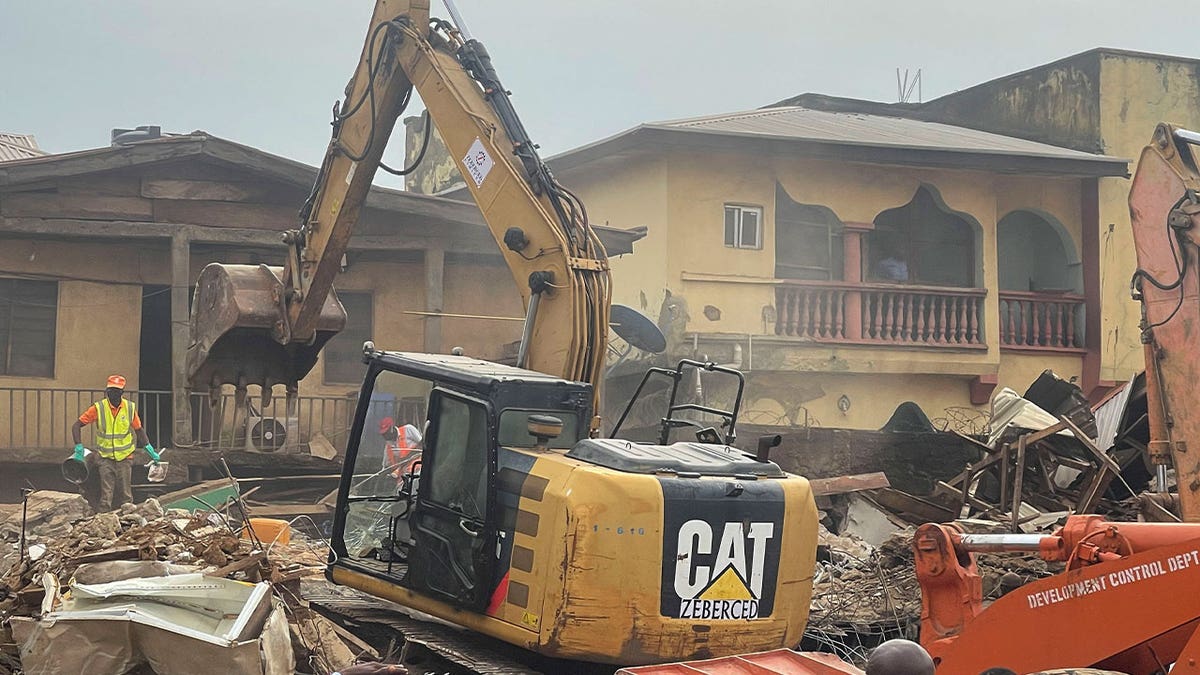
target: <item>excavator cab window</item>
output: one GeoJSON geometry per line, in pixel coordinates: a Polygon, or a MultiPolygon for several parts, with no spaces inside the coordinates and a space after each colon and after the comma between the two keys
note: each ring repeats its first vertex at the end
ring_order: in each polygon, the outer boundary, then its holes
{"type": "Polygon", "coordinates": [[[424,406],[433,384],[422,379],[382,370],[369,384],[364,414],[364,424],[354,443],[353,471],[349,488],[343,540],[348,557],[374,563],[385,563],[387,573],[398,577],[403,574],[407,552],[411,546],[410,520],[419,486],[426,423],[424,406]],[[422,405],[414,406],[412,401],[421,401],[422,405]]]}
{"type": "Polygon", "coordinates": [[[561,420],[563,424],[562,430],[558,436],[548,440],[547,445],[550,449],[568,450],[584,437],[580,435],[579,412],[571,410],[552,410],[506,409],[499,416],[498,446],[502,447],[519,448],[535,448],[539,442],[529,431],[530,416],[549,415],[561,420]]]}

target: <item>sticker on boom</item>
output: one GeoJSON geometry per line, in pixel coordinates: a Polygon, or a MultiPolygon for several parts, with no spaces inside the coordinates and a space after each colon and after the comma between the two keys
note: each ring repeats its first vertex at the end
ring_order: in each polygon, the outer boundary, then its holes
{"type": "Polygon", "coordinates": [[[480,187],[494,166],[494,161],[489,155],[480,138],[477,137],[462,160],[466,173],[471,176],[476,186],[480,187]]]}
{"type": "Polygon", "coordinates": [[[667,617],[693,620],[744,621],[769,617],[772,611],[781,549],[782,523],[782,494],[769,489],[753,490],[759,493],[743,501],[729,499],[723,492],[717,493],[724,501],[706,499],[695,492],[697,486],[693,484],[685,499],[673,499],[674,486],[663,479],[666,513],[661,613],[667,617]]]}

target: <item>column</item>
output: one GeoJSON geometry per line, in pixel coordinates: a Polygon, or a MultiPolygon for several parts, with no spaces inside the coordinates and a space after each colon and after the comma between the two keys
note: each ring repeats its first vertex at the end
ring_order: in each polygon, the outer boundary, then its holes
{"type": "MultiPolygon", "coordinates": [[[[425,286],[425,312],[441,313],[444,309],[443,305],[444,291],[444,265],[445,253],[442,248],[424,250],[425,286]]],[[[424,326],[424,351],[428,353],[442,353],[442,319],[437,316],[426,316],[424,326]]]]}
{"type": "MultiPolygon", "coordinates": [[[[843,280],[849,284],[861,284],[863,280],[864,239],[866,234],[874,229],[874,224],[848,222],[844,224],[843,239],[843,280]]],[[[846,338],[852,340],[864,339],[861,292],[856,290],[847,292],[845,304],[845,328],[846,338]]]]}
{"type": "Polygon", "coordinates": [[[171,278],[171,339],[173,422],[173,443],[178,447],[191,445],[193,440],[191,407],[186,368],[186,353],[190,342],[189,319],[189,298],[191,281],[190,268],[190,235],[186,232],[175,232],[171,238],[170,258],[171,278]]]}

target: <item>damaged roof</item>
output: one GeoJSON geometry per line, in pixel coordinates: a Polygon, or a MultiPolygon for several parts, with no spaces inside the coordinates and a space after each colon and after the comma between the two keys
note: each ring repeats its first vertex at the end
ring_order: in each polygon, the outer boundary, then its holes
{"type": "Polygon", "coordinates": [[[1128,160],[1085,152],[952,125],[883,115],[818,110],[797,106],[787,106],[644,124],[600,141],[563,153],[549,160],[554,169],[567,170],[618,153],[639,153],[652,146],[691,146],[717,150],[754,151],[848,161],[982,170],[995,172],[1079,176],[1127,176],[1128,160]]]}
{"type": "MultiPolygon", "coordinates": [[[[315,167],[200,131],[172,136],[68,153],[38,155],[0,163],[0,187],[16,185],[198,156],[237,166],[266,177],[309,189],[318,175],[315,167]]],[[[364,206],[377,209],[403,212],[427,219],[431,227],[448,222],[485,227],[486,223],[474,202],[467,202],[377,186],[372,186],[364,206]]],[[[610,255],[631,254],[633,242],[645,236],[645,228],[623,229],[593,225],[610,255]]]]}
{"type": "Polygon", "coordinates": [[[39,148],[32,134],[20,134],[0,132],[0,162],[4,162],[43,156],[48,154],[39,148]]]}

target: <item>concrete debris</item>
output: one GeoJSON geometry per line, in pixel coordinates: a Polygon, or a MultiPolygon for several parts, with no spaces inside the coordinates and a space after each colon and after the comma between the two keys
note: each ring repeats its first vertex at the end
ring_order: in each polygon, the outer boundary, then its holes
{"type": "Polygon", "coordinates": [[[205,671],[271,673],[294,673],[293,656],[310,665],[305,672],[327,673],[351,665],[364,650],[338,634],[323,617],[312,614],[289,587],[304,577],[321,575],[327,554],[326,544],[293,530],[291,542],[264,547],[251,537],[242,537],[243,523],[216,512],[166,509],[155,499],[92,515],[79,495],[34,492],[30,496],[26,548],[42,551],[41,555],[21,558],[13,543],[20,539],[20,510],[16,511],[16,530],[11,512],[2,524],[7,565],[0,569],[0,613],[15,634],[0,641],[19,646],[21,664],[0,663],[0,673],[81,672],[110,673],[137,672],[177,673],[205,671]],[[195,583],[208,591],[203,604],[185,598],[195,583]],[[87,645],[89,649],[50,649],[50,640],[87,645]],[[62,660],[93,654],[86,666],[62,660]],[[216,610],[211,600],[219,595],[230,605],[216,610]],[[170,649],[148,649],[151,644],[171,645],[170,649]],[[239,636],[228,633],[240,621],[239,636]],[[245,589],[257,589],[252,598],[245,589]]]}
{"type": "MultiPolygon", "coordinates": [[[[36,491],[29,495],[25,520],[27,542],[38,542],[45,538],[53,538],[70,531],[72,525],[92,515],[92,510],[83,495],[52,491],[36,491]]],[[[22,508],[18,504],[15,509],[6,510],[7,516],[0,524],[0,536],[7,541],[19,541],[22,524],[22,508]]]]}
{"type": "MultiPolygon", "coordinates": [[[[875,548],[851,534],[833,535],[821,528],[820,545],[830,547],[828,554],[819,549],[809,621],[800,649],[829,651],[850,662],[863,666],[871,649],[889,639],[900,638],[917,639],[921,610],[920,586],[915,573],[911,544],[915,526],[891,533],[875,548]]],[[[1024,584],[1063,571],[1063,565],[1046,563],[1033,554],[982,554],[977,556],[985,600],[991,600],[1024,584]]],[[[959,522],[968,532],[1006,532],[1003,523],[976,520],[959,522]]]]}

